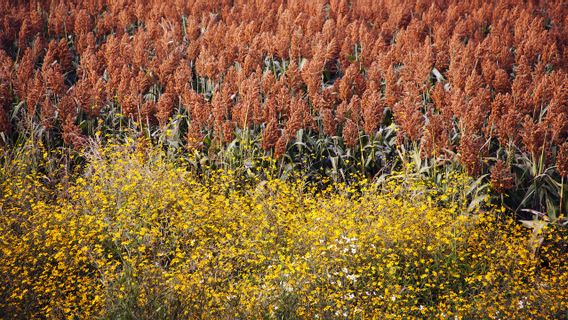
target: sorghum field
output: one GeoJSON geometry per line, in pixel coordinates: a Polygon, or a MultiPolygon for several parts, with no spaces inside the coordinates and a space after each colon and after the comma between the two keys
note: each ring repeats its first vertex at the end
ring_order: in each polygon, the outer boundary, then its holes
{"type": "Polygon", "coordinates": [[[84,0],[2,0],[0,4],[0,319],[568,319],[568,3],[561,0],[312,0],[84,0]]]}

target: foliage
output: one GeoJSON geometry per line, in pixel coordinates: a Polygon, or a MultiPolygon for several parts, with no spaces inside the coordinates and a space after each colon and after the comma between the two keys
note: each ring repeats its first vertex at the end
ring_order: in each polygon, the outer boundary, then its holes
{"type": "Polygon", "coordinates": [[[371,177],[393,170],[390,164],[401,162],[394,149],[414,150],[425,160],[463,166],[469,174],[492,182],[497,199],[520,216],[527,207],[558,217],[566,210],[566,159],[560,151],[568,149],[568,92],[567,88],[568,26],[564,1],[394,1],[242,1],[234,2],[202,0],[186,1],[99,1],[4,1],[0,5],[0,94],[0,141],[9,144],[31,132],[48,145],[83,147],[87,136],[110,133],[119,137],[128,129],[178,146],[185,145],[201,154],[209,166],[236,167],[259,157],[287,158],[287,171],[306,166],[337,181],[346,180],[352,172],[371,177]],[[396,127],[395,149],[387,132],[396,127]],[[375,140],[380,135],[390,141],[375,140]]]}
{"type": "Polygon", "coordinates": [[[118,319],[242,318],[292,319],[297,318],[516,318],[560,318],[568,315],[567,230],[552,225],[543,227],[547,230],[537,253],[528,246],[533,234],[496,208],[485,205],[468,208],[471,199],[464,190],[472,179],[458,172],[448,172],[441,187],[411,170],[396,173],[378,183],[362,181],[358,184],[332,183],[326,188],[298,178],[243,180],[241,174],[222,169],[208,171],[208,175],[195,172],[189,163],[150,145],[133,142],[88,149],[81,155],[86,160],[82,173],[70,173],[56,184],[48,184],[40,171],[48,159],[29,165],[30,156],[6,157],[2,168],[0,190],[0,316],[7,318],[99,318],[118,319]]]}

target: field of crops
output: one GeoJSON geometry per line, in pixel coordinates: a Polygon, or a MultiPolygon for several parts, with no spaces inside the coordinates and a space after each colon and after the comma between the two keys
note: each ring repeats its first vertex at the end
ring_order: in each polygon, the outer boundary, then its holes
{"type": "Polygon", "coordinates": [[[23,1],[0,1],[0,318],[216,319],[373,318],[568,318],[568,235],[566,213],[568,209],[568,6],[565,1],[475,0],[314,0],[198,0],[186,1],[96,0],[76,1],[41,0],[23,1]]]}

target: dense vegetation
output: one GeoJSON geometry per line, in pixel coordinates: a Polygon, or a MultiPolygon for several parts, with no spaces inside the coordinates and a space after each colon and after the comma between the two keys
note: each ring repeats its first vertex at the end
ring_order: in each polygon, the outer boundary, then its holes
{"type": "Polygon", "coordinates": [[[112,1],[8,0],[0,2],[0,317],[31,318],[289,318],[416,317],[513,318],[568,317],[566,291],[568,179],[568,7],[563,1],[351,0],[273,0],[112,1]]]}
{"type": "Polygon", "coordinates": [[[238,166],[269,154],[294,166],[299,163],[340,180],[352,171],[372,176],[389,171],[399,160],[397,149],[416,154],[425,170],[452,162],[463,166],[470,175],[485,177],[504,198],[505,205],[518,214],[525,208],[535,209],[556,219],[568,198],[563,183],[568,173],[568,45],[568,10],[562,1],[345,1],[115,1],[3,1],[0,5],[0,105],[0,128],[7,143],[30,131],[49,144],[83,146],[88,136],[131,128],[157,139],[160,135],[176,146],[186,145],[208,162],[238,166]]]}
{"type": "Polygon", "coordinates": [[[54,164],[55,155],[32,154],[37,147],[26,149],[1,170],[1,205],[0,316],[26,318],[50,318],[167,319],[332,318],[499,318],[516,319],[565,317],[568,303],[565,293],[568,289],[566,255],[567,229],[552,226],[537,235],[504,215],[500,208],[469,213],[466,188],[471,179],[459,174],[449,174],[444,189],[404,171],[379,184],[362,181],[357,185],[336,183],[324,189],[297,178],[243,182],[239,174],[217,170],[204,177],[187,170],[187,164],[168,158],[163,152],[133,143],[96,149],[87,155],[88,161],[83,174],[50,186],[40,171],[54,164]],[[33,166],[28,159],[37,159],[33,166]]]}

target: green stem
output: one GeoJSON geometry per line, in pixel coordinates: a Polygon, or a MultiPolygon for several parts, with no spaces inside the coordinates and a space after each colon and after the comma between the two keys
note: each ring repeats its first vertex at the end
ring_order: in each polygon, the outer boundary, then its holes
{"type": "Polygon", "coordinates": [[[361,159],[361,171],[362,175],[365,175],[365,159],[364,154],[363,143],[361,138],[359,138],[360,155],[361,159]]]}
{"type": "Polygon", "coordinates": [[[559,210],[559,214],[562,215],[563,213],[563,198],[564,180],[564,176],[562,176],[561,179],[560,197],[559,210]]]}

